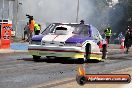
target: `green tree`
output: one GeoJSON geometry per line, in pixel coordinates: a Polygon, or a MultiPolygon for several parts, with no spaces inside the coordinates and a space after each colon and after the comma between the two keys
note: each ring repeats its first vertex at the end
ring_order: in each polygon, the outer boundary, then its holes
{"type": "MultiPolygon", "coordinates": [[[[128,5],[129,4],[132,5],[132,0],[128,0],[128,5]]],[[[126,1],[127,1],[127,0],[126,0],[126,1]]]]}

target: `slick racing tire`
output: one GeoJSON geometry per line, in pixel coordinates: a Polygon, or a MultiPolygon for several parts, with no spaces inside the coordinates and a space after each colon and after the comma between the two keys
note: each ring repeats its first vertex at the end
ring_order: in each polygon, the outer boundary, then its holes
{"type": "Polygon", "coordinates": [[[89,44],[86,44],[85,51],[85,60],[84,58],[85,62],[89,61],[87,60],[90,59],[91,48],[91,44],[87,43],[89,44]]]}
{"type": "Polygon", "coordinates": [[[40,57],[42,56],[39,56],[33,55],[33,60],[36,62],[40,61],[40,57]]]}
{"type": "Polygon", "coordinates": [[[107,57],[107,45],[103,45],[102,54],[102,59],[106,59],[107,57]]]}
{"type": "Polygon", "coordinates": [[[82,64],[86,61],[85,60],[84,58],[78,58],[78,63],[82,64]]]}
{"type": "Polygon", "coordinates": [[[56,57],[50,56],[46,56],[47,59],[55,58],[56,57]]]}
{"type": "Polygon", "coordinates": [[[80,85],[84,85],[87,81],[87,79],[83,76],[78,76],[77,74],[76,79],[77,83],[80,85]]]}

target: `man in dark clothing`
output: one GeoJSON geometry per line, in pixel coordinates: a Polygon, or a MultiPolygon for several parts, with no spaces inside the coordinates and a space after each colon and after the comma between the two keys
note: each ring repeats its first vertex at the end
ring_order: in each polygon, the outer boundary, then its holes
{"type": "Polygon", "coordinates": [[[81,19],[80,24],[84,24],[84,20],[82,20],[81,19]]]}
{"type": "Polygon", "coordinates": [[[128,29],[126,32],[124,46],[125,44],[126,52],[127,54],[129,51],[130,46],[131,48],[132,42],[132,29],[128,29]]]}

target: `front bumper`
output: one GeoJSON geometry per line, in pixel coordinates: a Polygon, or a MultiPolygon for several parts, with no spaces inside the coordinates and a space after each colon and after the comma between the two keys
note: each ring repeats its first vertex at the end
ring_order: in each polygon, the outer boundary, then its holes
{"type": "MultiPolygon", "coordinates": [[[[85,49],[84,49],[81,47],[69,46],[71,47],[63,46],[59,47],[61,46],[49,46],[35,45],[30,45],[29,44],[28,49],[30,55],[42,56],[46,56],[61,57],[68,57],[76,59],[79,58],[85,58],[85,49]]],[[[102,58],[102,53],[100,52],[94,52],[90,53],[90,59],[92,59],[101,60],[102,58]]]]}
{"type": "Polygon", "coordinates": [[[35,45],[30,45],[28,46],[29,54],[33,55],[42,56],[49,56],[60,57],[64,57],[79,58],[84,58],[84,54],[85,54],[81,47],[74,47],[60,46],[62,47],[58,46],[49,46],[35,45]]]}

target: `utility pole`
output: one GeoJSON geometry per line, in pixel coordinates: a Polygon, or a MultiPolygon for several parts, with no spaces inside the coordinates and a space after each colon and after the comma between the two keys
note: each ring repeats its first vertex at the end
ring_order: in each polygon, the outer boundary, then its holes
{"type": "Polygon", "coordinates": [[[77,5],[77,10],[76,19],[76,23],[78,23],[79,13],[79,9],[80,1],[78,0],[77,5]]]}
{"type": "Polygon", "coordinates": [[[17,35],[16,32],[17,34],[18,24],[18,0],[16,0],[15,4],[16,2],[16,17],[15,21],[16,19],[15,30],[15,37],[17,35]]]}
{"type": "Polygon", "coordinates": [[[18,31],[18,24],[19,16],[18,18],[19,14],[19,5],[22,5],[22,3],[19,3],[19,0],[15,0],[16,2],[15,1],[16,5],[16,13],[15,22],[16,20],[15,24],[16,22],[15,27],[15,36],[18,34],[16,34],[18,31]]]}
{"type": "Polygon", "coordinates": [[[10,4],[11,6],[10,0],[8,2],[8,19],[10,19],[10,7],[11,9],[10,4]]]}
{"type": "Polygon", "coordinates": [[[2,11],[2,22],[3,24],[4,16],[4,0],[3,0],[2,11]]]}

